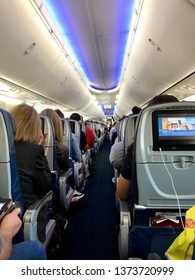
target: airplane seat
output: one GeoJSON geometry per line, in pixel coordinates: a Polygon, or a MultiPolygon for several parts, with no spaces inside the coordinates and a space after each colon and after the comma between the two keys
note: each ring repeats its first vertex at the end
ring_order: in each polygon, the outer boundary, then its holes
{"type": "Polygon", "coordinates": [[[136,124],[137,116],[139,115],[135,114],[135,115],[133,114],[128,117],[126,121],[126,125],[124,133],[123,142],[124,140],[124,153],[126,154],[128,146],[133,143],[134,139],[134,136],[136,124]]]}
{"type": "Polygon", "coordinates": [[[61,204],[62,205],[64,209],[68,210],[70,206],[71,200],[73,196],[73,190],[71,187],[72,179],[73,175],[73,171],[72,150],[72,137],[70,125],[68,120],[63,118],[61,120],[63,128],[64,144],[68,147],[69,151],[69,169],[62,174],[61,175],[59,179],[60,194],[60,198],[61,204]],[[64,198],[64,197],[66,197],[65,201],[64,198]]]}
{"type": "Polygon", "coordinates": [[[88,163],[89,173],[92,175],[95,171],[95,162],[97,154],[97,145],[96,147],[97,140],[97,136],[95,132],[94,124],[90,122],[86,122],[85,125],[86,129],[88,126],[92,131],[95,139],[94,146],[90,148],[89,147],[87,151],[88,155],[88,163]]]}
{"type": "Polygon", "coordinates": [[[178,209],[178,202],[182,209],[187,209],[193,205],[195,201],[195,190],[193,184],[195,177],[195,131],[193,125],[195,120],[194,109],[195,103],[191,102],[181,102],[174,104],[160,104],[146,108],[140,118],[137,132],[135,149],[136,161],[137,183],[138,192],[139,196],[138,201],[138,205],[142,205],[148,209],[167,208],[178,209]],[[182,125],[178,125],[181,120],[182,125]],[[188,177],[188,182],[185,181],[188,177]],[[177,127],[175,129],[175,123],[177,127]]]}
{"type": "Polygon", "coordinates": [[[124,141],[125,132],[127,124],[127,122],[128,118],[126,118],[122,119],[119,123],[120,123],[119,129],[118,126],[116,126],[118,138],[118,141],[124,141]]]}
{"type": "MultiPolygon", "coordinates": [[[[85,152],[86,151],[82,151],[83,162],[84,164],[85,174],[89,174],[89,164],[90,158],[89,160],[90,154],[88,150],[85,152]]],[[[81,132],[82,130],[85,134],[86,136],[86,125],[84,121],[81,121],[80,126],[81,132]]]]}
{"type": "Polygon", "coordinates": [[[96,138],[96,144],[95,142],[96,148],[96,153],[97,155],[102,144],[102,136],[101,125],[97,123],[94,123],[95,128],[93,129],[95,129],[95,133],[97,137],[96,138]]]}
{"type": "MultiPolygon", "coordinates": [[[[15,202],[19,202],[22,209],[21,214],[22,219],[23,217],[23,227],[21,231],[19,231],[19,237],[16,236],[15,240],[16,242],[24,240],[32,240],[39,241],[37,234],[37,217],[39,213],[43,206],[47,205],[52,198],[52,192],[49,192],[44,198],[40,199],[35,203],[26,209],[24,203],[20,182],[19,174],[17,164],[14,142],[15,125],[14,121],[9,112],[5,111],[7,110],[0,109],[0,172],[1,180],[0,197],[4,199],[10,199],[15,202]]],[[[48,220],[46,228],[46,240],[42,243],[46,248],[53,233],[55,226],[55,220],[48,220]]]]}
{"type": "MultiPolygon", "coordinates": [[[[82,172],[81,167],[78,161],[72,160],[73,164],[73,171],[74,183],[74,187],[79,190],[80,189],[82,189],[82,185],[84,180],[82,172]]],[[[71,132],[73,133],[75,137],[79,147],[80,149],[80,127],[79,123],[75,120],[68,119],[67,121],[69,122],[71,132]]]]}
{"type": "Polygon", "coordinates": [[[0,108],[0,168],[1,180],[0,197],[6,199],[10,199],[20,202],[22,209],[23,213],[25,209],[24,206],[24,202],[23,198],[22,193],[17,165],[15,150],[14,143],[14,138],[13,136],[15,132],[16,127],[14,121],[9,112],[5,110],[0,108]]]}
{"type": "MultiPolygon", "coordinates": [[[[119,228],[118,242],[119,246],[119,253],[120,259],[127,259],[128,255],[128,241],[129,241],[128,237],[129,229],[131,222],[131,216],[129,210],[129,206],[127,202],[120,199],[116,193],[116,199],[117,205],[119,208],[120,217],[119,218],[120,221],[119,228]]],[[[121,141],[125,142],[124,143],[124,145],[123,160],[127,152],[127,147],[133,142],[136,125],[136,120],[138,115],[129,115],[125,120],[124,118],[125,123],[125,127],[123,124],[123,129],[124,133],[122,133],[121,141]]],[[[117,172],[115,169],[115,180],[117,181],[120,174],[120,171],[117,172]]]]}
{"type": "Polygon", "coordinates": [[[128,235],[128,258],[135,257],[139,257],[145,259],[152,249],[159,253],[161,258],[165,258],[164,253],[171,243],[183,229],[186,210],[195,204],[195,190],[193,185],[195,178],[195,132],[194,128],[195,118],[195,102],[177,102],[175,103],[169,103],[154,105],[146,108],[139,114],[135,136],[134,145],[132,179],[132,188],[130,206],[130,211],[131,223],[126,227],[130,228],[128,235]],[[160,222],[155,222],[154,216],[162,212],[166,220],[164,225],[160,222]],[[137,250],[133,244],[134,240],[137,235],[137,241],[143,249],[137,250]],[[150,237],[146,240],[138,237],[140,232],[145,231],[145,236],[150,237]],[[154,239],[158,240],[157,245],[152,247],[154,239]],[[148,251],[144,249],[148,241],[148,251]],[[166,236],[166,245],[163,240],[163,236],[166,236]],[[168,219],[173,216],[173,223],[168,219]]]}
{"type": "Polygon", "coordinates": [[[70,172],[72,172],[71,168],[66,171],[64,171],[58,178],[58,169],[56,153],[54,141],[55,139],[55,134],[53,124],[51,118],[48,116],[39,114],[40,118],[42,122],[42,126],[43,134],[47,134],[46,140],[44,145],[45,153],[46,157],[47,157],[50,169],[52,174],[53,180],[53,210],[61,210],[63,211],[68,209],[70,205],[73,194],[73,192],[72,188],[70,188],[68,180],[72,173],[70,172]]]}

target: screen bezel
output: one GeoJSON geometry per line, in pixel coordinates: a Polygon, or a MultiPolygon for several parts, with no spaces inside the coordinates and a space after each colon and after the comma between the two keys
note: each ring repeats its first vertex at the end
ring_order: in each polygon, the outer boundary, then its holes
{"type": "Polygon", "coordinates": [[[159,151],[160,149],[165,151],[180,150],[178,151],[185,150],[195,150],[195,134],[194,136],[186,137],[180,136],[176,138],[177,137],[170,137],[169,139],[165,139],[168,137],[163,138],[162,136],[159,136],[159,131],[158,118],[161,117],[176,117],[180,118],[187,117],[193,117],[195,120],[195,111],[193,110],[163,110],[165,111],[158,110],[160,111],[156,111],[152,112],[152,127],[153,147],[153,151],[159,151]]]}

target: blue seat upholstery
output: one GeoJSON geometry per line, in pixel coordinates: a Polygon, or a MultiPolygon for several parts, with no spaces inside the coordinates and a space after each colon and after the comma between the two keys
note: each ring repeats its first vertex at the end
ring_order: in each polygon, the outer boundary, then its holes
{"type": "Polygon", "coordinates": [[[19,201],[22,207],[24,213],[24,203],[21,188],[17,166],[13,134],[14,136],[15,130],[15,124],[12,117],[6,110],[0,109],[0,169],[1,179],[0,196],[5,199],[9,198],[14,200],[12,201],[19,201]]]}
{"type": "MultiPolygon", "coordinates": [[[[25,209],[24,204],[23,196],[22,194],[19,176],[17,165],[14,143],[15,124],[12,117],[6,110],[0,109],[0,175],[1,179],[0,196],[5,199],[10,199],[15,202],[20,202],[22,207],[23,227],[23,240],[34,240],[39,241],[37,234],[37,217],[42,207],[48,204],[48,203],[52,198],[52,192],[50,192],[43,198],[39,200],[27,209],[25,209]]],[[[46,228],[46,240],[42,243],[46,248],[52,236],[55,226],[55,220],[49,219],[46,228]]]]}

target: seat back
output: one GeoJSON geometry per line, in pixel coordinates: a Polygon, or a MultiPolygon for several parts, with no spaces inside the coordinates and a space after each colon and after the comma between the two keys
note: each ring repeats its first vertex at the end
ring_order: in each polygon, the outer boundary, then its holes
{"type": "MultiPolygon", "coordinates": [[[[78,189],[80,188],[83,181],[83,176],[81,172],[79,163],[78,162],[73,160],[73,170],[74,184],[74,188],[78,189]]],[[[80,143],[81,131],[81,127],[78,121],[70,119],[68,119],[69,124],[70,126],[72,134],[73,133],[79,148],[80,150],[80,143]]],[[[82,154],[82,151],[81,152],[82,154]]]]}
{"type": "Polygon", "coordinates": [[[119,123],[120,123],[119,128],[120,128],[119,130],[116,124],[116,126],[118,138],[119,141],[124,141],[126,127],[128,118],[126,118],[122,119],[119,123]]]}
{"type": "Polygon", "coordinates": [[[72,144],[71,140],[72,138],[72,134],[70,124],[68,120],[68,119],[61,118],[61,120],[63,131],[64,144],[68,147],[69,151],[70,167],[72,164],[71,165],[72,160],[72,144]]]}
{"type": "MultiPolygon", "coordinates": [[[[14,142],[15,124],[11,115],[6,111],[0,108],[0,174],[1,180],[0,195],[2,198],[6,198],[10,199],[15,202],[15,201],[20,202],[22,208],[23,226],[23,238],[26,240],[34,240],[39,241],[37,234],[37,217],[42,207],[46,205],[52,198],[52,192],[50,192],[44,197],[31,206],[25,210],[23,197],[20,182],[19,174],[17,165],[15,149],[14,142]]],[[[46,248],[53,233],[55,226],[55,221],[51,219],[48,223],[46,227],[46,239],[43,244],[46,248]]]]}
{"type": "Polygon", "coordinates": [[[124,135],[124,147],[125,155],[127,151],[127,147],[132,143],[133,143],[134,139],[134,136],[136,124],[136,120],[138,115],[131,115],[126,119],[126,123],[124,135]]]}
{"type": "MultiPolygon", "coordinates": [[[[47,133],[47,136],[45,144],[44,143],[45,153],[49,163],[50,169],[52,171],[53,179],[53,201],[54,209],[56,209],[60,207],[61,210],[66,210],[69,208],[70,204],[73,194],[73,190],[70,188],[69,179],[72,174],[72,170],[71,168],[61,174],[59,178],[58,177],[58,169],[56,152],[55,143],[55,135],[54,128],[52,120],[49,116],[44,115],[40,115],[41,121],[42,121],[42,125],[43,133],[47,133]]],[[[66,140],[70,145],[70,130],[68,133],[68,126],[66,126],[67,124],[65,119],[63,123],[64,125],[64,135],[66,135],[66,140]]]]}
{"type": "Polygon", "coordinates": [[[80,136],[81,132],[79,131],[81,131],[80,126],[78,121],[74,120],[68,119],[71,129],[72,133],[74,133],[75,136],[79,146],[80,148],[80,136]]]}
{"type": "Polygon", "coordinates": [[[42,132],[43,134],[47,134],[46,140],[44,146],[45,154],[47,158],[49,165],[51,171],[57,171],[57,164],[55,147],[54,142],[55,138],[55,134],[52,120],[51,119],[49,116],[39,114],[40,117],[42,125],[42,132]]]}
{"type": "Polygon", "coordinates": [[[17,165],[16,158],[14,143],[15,124],[13,119],[10,114],[10,113],[0,108],[0,172],[1,182],[0,193],[0,197],[7,199],[11,199],[14,201],[19,201],[24,210],[24,203],[21,188],[17,165]]]}
{"type": "Polygon", "coordinates": [[[60,118],[62,125],[63,134],[64,140],[64,144],[68,147],[69,151],[69,156],[71,157],[72,152],[71,149],[72,151],[71,142],[71,129],[70,124],[68,120],[63,118],[60,118]]]}
{"type": "Polygon", "coordinates": [[[144,109],[139,116],[135,140],[135,152],[136,176],[137,180],[136,184],[138,197],[137,204],[146,208],[163,209],[177,209],[179,205],[183,209],[187,209],[195,204],[195,190],[194,186],[195,178],[195,102],[175,102],[177,103],[160,104],[151,106],[144,109]]]}
{"type": "MultiPolygon", "coordinates": [[[[86,129],[85,127],[85,123],[83,122],[82,121],[81,126],[79,122],[75,120],[69,119],[70,124],[72,133],[74,133],[75,136],[79,145],[80,148],[80,141],[81,133],[81,129],[84,133],[86,129]]],[[[88,152],[81,151],[82,153],[82,158],[84,170],[86,175],[88,176],[89,174],[89,168],[88,161],[89,161],[88,159],[89,155],[88,157],[88,152]]]]}
{"type": "MultiPolygon", "coordinates": [[[[71,200],[73,196],[73,189],[70,188],[71,180],[75,181],[75,173],[79,173],[77,172],[75,172],[75,167],[76,165],[72,157],[73,150],[72,145],[72,136],[71,125],[68,119],[61,118],[62,125],[63,129],[64,142],[67,147],[68,145],[69,151],[69,158],[70,166],[68,174],[67,172],[68,177],[66,179],[67,184],[67,188],[68,192],[66,193],[66,197],[65,204],[66,204],[65,208],[68,209],[70,205],[71,200]],[[69,177],[69,182],[68,180],[69,177]]],[[[63,199],[63,195],[61,193],[61,199],[63,199]]],[[[74,131],[74,124],[72,124],[74,131]]]]}

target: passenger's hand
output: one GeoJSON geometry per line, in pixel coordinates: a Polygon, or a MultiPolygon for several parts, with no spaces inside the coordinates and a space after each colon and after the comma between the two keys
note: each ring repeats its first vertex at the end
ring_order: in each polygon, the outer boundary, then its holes
{"type": "Polygon", "coordinates": [[[2,221],[0,225],[0,230],[3,235],[8,236],[9,234],[10,238],[13,238],[19,230],[22,224],[22,222],[18,215],[19,215],[20,211],[20,208],[16,208],[10,213],[5,216],[2,221]]]}
{"type": "Polygon", "coordinates": [[[47,133],[43,134],[41,132],[40,139],[40,140],[38,144],[40,145],[44,145],[46,143],[47,133]]]}

